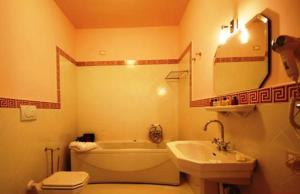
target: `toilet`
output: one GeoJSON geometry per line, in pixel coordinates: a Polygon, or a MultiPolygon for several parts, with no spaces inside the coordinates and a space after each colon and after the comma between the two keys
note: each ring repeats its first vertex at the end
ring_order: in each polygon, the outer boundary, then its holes
{"type": "Polygon", "coordinates": [[[71,171],[73,172],[65,171],[59,171],[61,172],[57,172],[45,179],[40,183],[29,183],[31,188],[36,188],[40,194],[77,194],[81,192],[84,189],[88,182],[89,178],[89,174],[85,172],[81,171],[71,171]]]}

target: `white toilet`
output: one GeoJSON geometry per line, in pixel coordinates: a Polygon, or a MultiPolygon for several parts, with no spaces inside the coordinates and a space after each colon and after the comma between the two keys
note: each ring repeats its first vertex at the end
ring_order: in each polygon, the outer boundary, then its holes
{"type": "Polygon", "coordinates": [[[85,172],[77,171],[68,172],[70,171],[59,171],[61,172],[57,172],[45,179],[40,183],[36,184],[37,183],[31,183],[31,188],[34,188],[33,187],[37,189],[39,193],[44,194],[77,194],[81,192],[84,189],[88,182],[89,178],[89,174],[85,172]]]}

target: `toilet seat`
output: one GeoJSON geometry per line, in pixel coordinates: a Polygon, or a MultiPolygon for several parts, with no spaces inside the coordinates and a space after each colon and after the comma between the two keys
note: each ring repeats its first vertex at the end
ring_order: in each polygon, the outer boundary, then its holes
{"type": "Polygon", "coordinates": [[[70,172],[64,171],[59,171],[61,172],[57,172],[42,181],[42,187],[41,185],[42,190],[76,190],[80,188],[85,186],[87,184],[89,177],[88,173],[79,171],[74,171],[70,172]]]}

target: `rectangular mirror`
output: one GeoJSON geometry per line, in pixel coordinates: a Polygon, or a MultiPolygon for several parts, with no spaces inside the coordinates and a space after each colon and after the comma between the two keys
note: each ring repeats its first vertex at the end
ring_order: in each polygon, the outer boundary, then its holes
{"type": "Polygon", "coordinates": [[[214,90],[216,95],[221,95],[258,88],[262,87],[269,75],[271,59],[270,54],[270,20],[263,15],[259,14],[251,20],[242,28],[236,32],[227,40],[225,44],[219,46],[216,52],[214,64],[214,90]]]}

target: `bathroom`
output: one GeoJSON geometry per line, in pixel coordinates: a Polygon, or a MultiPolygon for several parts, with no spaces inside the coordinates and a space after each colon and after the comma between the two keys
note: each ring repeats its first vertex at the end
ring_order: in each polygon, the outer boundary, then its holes
{"type": "MultiPolygon", "coordinates": [[[[1,12],[0,53],[2,59],[0,75],[0,135],[1,139],[0,184],[0,193],[7,194],[37,193],[36,188],[27,189],[28,181],[33,180],[38,183],[52,175],[51,171],[69,171],[72,162],[69,144],[84,133],[95,133],[96,142],[130,142],[139,143],[149,141],[148,132],[152,124],[161,126],[163,133],[163,142],[200,142],[220,138],[220,126],[216,123],[209,124],[204,132],[204,126],[210,121],[219,119],[224,127],[225,142],[230,142],[229,147],[255,159],[255,166],[251,172],[251,177],[245,182],[230,182],[231,191],[226,190],[226,181],[203,179],[188,173],[176,166],[181,172],[180,185],[164,184],[109,182],[86,185],[81,194],[137,193],[186,194],[236,193],[249,194],[300,194],[300,136],[289,115],[293,95],[295,91],[294,82],[287,74],[280,54],[267,47],[264,57],[265,61],[263,83],[251,88],[222,93],[216,90],[216,63],[217,50],[227,45],[219,39],[224,32],[233,36],[259,14],[268,18],[267,32],[263,31],[270,43],[281,35],[300,38],[299,13],[300,4],[299,0],[150,0],[90,0],[86,1],[74,0],[1,0],[0,5],[1,12]],[[222,101],[224,96],[235,94],[240,104],[249,109],[239,114],[235,112],[223,112],[211,105],[214,98],[222,101]],[[30,105],[34,119],[27,121],[22,120],[21,105],[30,105]],[[51,163],[51,151],[55,160],[51,163]],[[294,163],[289,166],[290,156],[294,163]],[[230,31],[232,20],[233,32],[230,31]],[[44,148],[51,148],[50,152],[44,148]]],[[[247,77],[254,81],[256,74],[246,74],[230,81],[237,84],[244,81],[247,77]]],[[[296,115],[293,120],[296,124],[300,123],[300,116],[296,115]]],[[[174,162],[174,157],[168,147],[168,153],[174,162]]],[[[225,88],[226,83],[221,81],[221,88],[225,88]]],[[[236,68],[235,75],[243,71],[236,68]]],[[[249,40],[255,35],[249,33],[249,40]]]]}

